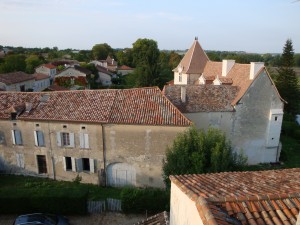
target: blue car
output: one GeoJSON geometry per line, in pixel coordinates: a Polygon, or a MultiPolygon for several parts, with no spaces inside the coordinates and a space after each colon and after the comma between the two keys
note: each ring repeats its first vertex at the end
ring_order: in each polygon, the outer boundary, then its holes
{"type": "Polygon", "coordinates": [[[14,225],[69,225],[69,222],[67,218],[63,216],[51,214],[41,213],[33,213],[35,214],[31,214],[21,215],[17,217],[14,223],[14,225]]]}

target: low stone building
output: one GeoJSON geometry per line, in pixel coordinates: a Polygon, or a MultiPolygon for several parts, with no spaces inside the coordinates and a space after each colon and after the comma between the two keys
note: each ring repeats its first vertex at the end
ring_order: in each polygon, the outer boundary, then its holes
{"type": "Polygon", "coordinates": [[[33,75],[29,74],[20,71],[18,72],[12,72],[10,73],[0,74],[0,89],[4,90],[5,91],[15,91],[22,92],[29,91],[33,91],[34,86],[35,82],[35,78],[33,75]]]}
{"type": "Polygon", "coordinates": [[[162,163],[167,145],[171,144],[177,134],[190,126],[190,121],[184,116],[167,100],[158,88],[146,88],[122,90],[100,90],[66,91],[43,93],[32,93],[0,92],[0,162],[4,162],[1,168],[13,173],[38,175],[61,180],[74,180],[78,174],[83,182],[105,184],[112,186],[122,186],[129,185],[138,186],[163,187],[162,172],[162,163]]]}

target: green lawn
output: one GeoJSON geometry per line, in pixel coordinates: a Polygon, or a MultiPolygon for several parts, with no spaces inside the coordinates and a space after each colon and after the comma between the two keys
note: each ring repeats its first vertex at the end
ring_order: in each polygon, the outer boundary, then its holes
{"type": "Polygon", "coordinates": [[[113,198],[120,199],[120,194],[122,189],[115,188],[109,187],[105,188],[90,184],[84,184],[72,182],[62,181],[56,181],[49,179],[44,178],[30,177],[10,175],[0,175],[0,189],[16,189],[16,191],[19,189],[35,189],[39,190],[44,189],[55,189],[60,188],[73,189],[88,191],[88,198],[91,200],[97,200],[109,198],[113,198]]]}

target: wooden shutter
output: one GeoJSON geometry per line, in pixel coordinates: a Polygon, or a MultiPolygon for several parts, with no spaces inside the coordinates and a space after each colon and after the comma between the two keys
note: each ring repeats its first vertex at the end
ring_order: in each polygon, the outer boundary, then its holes
{"type": "Polygon", "coordinates": [[[66,170],[66,157],[63,157],[63,166],[65,172],[66,170]]]}
{"type": "Polygon", "coordinates": [[[38,146],[38,137],[36,136],[38,136],[37,132],[39,131],[34,131],[34,134],[35,146],[38,146]]]}
{"type": "Polygon", "coordinates": [[[16,143],[15,138],[15,134],[13,129],[12,132],[12,139],[14,146],[16,143]]]}
{"type": "Polygon", "coordinates": [[[95,173],[95,160],[93,159],[89,159],[90,167],[90,171],[91,173],[95,173]]]}
{"type": "Polygon", "coordinates": [[[79,133],[80,143],[80,148],[84,148],[85,147],[84,142],[84,133],[79,133]]]}
{"type": "Polygon", "coordinates": [[[78,172],[82,172],[83,170],[83,165],[81,157],[80,159],[76,159],[77,171],[78,172]]]}
{"type": "Polygon", "coordinates": [[[85,148],[89,148],[89,138],[87,133],[85,133],[84,135],[84,139],[85,147],[84,145],[85,148]]]}
{"type": "Polygon", "coordinates": [[[61,133],[59,132],[57,132],[57,144],[58,146],[62,146],[61,139],[61,133]]]}
{"type": "Polygon", "coordinates": [[[76,159],[72,157],[71,159],[72,167],[72,171],[75,172],[77,171],[76,164],[76,159]]]}
{"type": "Polygon", "coordinates": [[[74,147],[75,146],[74,133],[69,133],[70,143],[70,147],[74,147]]]}

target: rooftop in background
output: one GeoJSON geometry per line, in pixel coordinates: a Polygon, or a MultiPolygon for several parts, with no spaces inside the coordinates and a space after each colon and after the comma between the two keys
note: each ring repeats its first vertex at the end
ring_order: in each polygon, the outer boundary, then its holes
{"type": "Polygon", "coordinates": [[[30,80],[34,80],[36,78],[33,75],[22,72],[18,71],[20,72],[14,72],[2,74],[0,74],[0,82],[5,83],[7,85],[9,85],[26,81],[30,80]]]}
{"type": "Polygon", "coordinates": [[[240,172],[229,172],[209,174],[202,174],[170,176],[171,181],[195,203],[200,217],[205,225],[215,225],[220,224],[224,225],[235,224],[296,224],[297,218],[299,214],[300,204],[300,167],[293,169],[276,170],[262,171],[240,172]]]}
{"type": "Polygon", "coordinates": [[[50,78],[48,75],[40,73],[37,73],[33,74],[33,75],[36,81],[37,80],[41,80],[50,78]]]}

